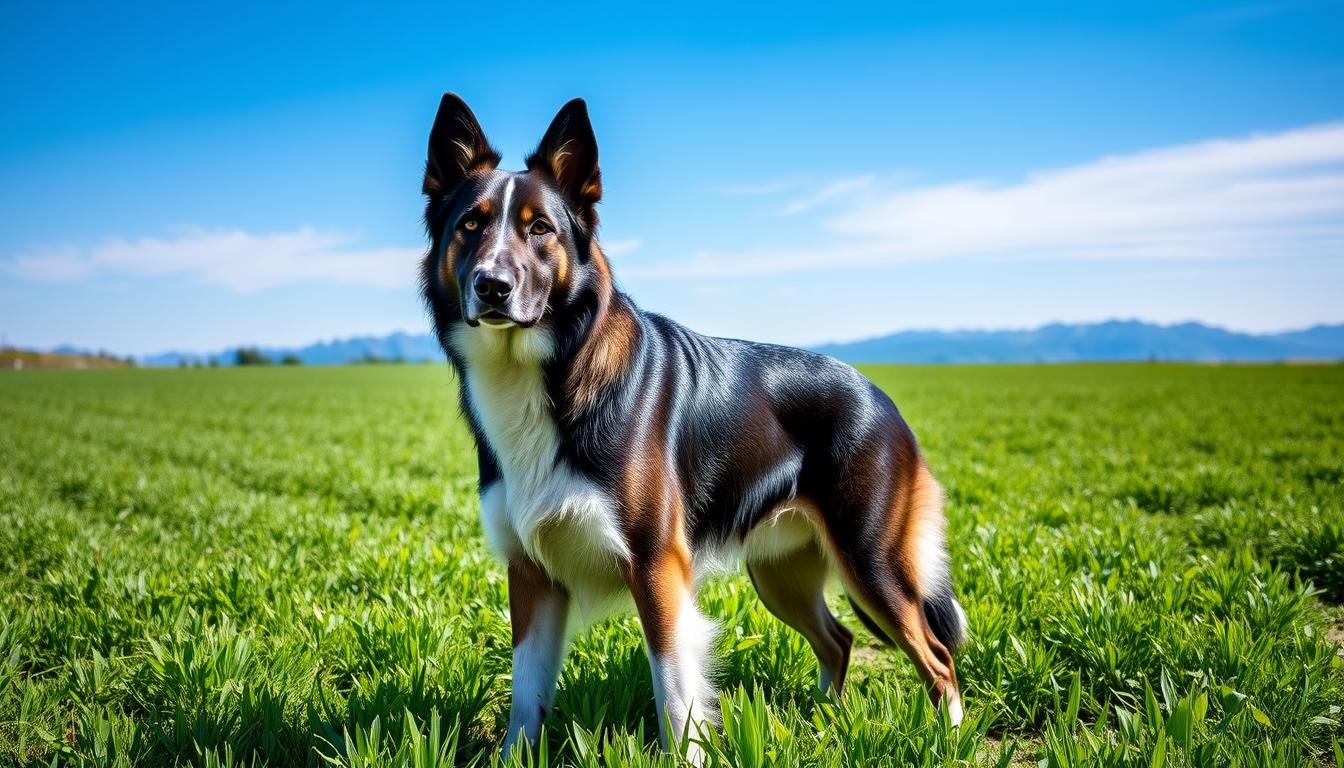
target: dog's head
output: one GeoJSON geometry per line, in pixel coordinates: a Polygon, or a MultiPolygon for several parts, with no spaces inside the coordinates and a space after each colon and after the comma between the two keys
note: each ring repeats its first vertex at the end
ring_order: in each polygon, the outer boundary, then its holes
{"type": "Polygon", "coordinates": [[[499,170],[500,155],[491,147],[471,109],[455,94],[444,94],[430,136],[423,191],[428,198],[425,219],[432,241],[424,275],[430,301],[474,327],[496,328],[531,327],[543,321],[548,312],[572,299],[583,286],[592,282],[596,205],[602,195],[597,147],[584,101],[573,99],[559,111],[536,150],[526,158],[527,171],[517,173],[499,170]]]}

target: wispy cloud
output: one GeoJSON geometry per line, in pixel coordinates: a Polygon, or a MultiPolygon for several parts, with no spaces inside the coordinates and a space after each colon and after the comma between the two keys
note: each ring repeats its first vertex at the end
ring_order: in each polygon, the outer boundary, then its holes
{"type": "Polygon", "coordinates": [[[810,269],[824,266],[890,264],[929,259],[1216,259],[1344,256],[1344,122],[1236,139],[1221,139],[1101,159],[1076,166],[1033,173],[1016,183],[969,180],[921,186],[887,187],[868,178],[840,180],[822,195],[796,202],[788,210],[824,209],[828,214],[822,233],[788,232],[790,244],[777,248],[758,246],[744,252],[702,252],[683,262],[643,265],[635,276],[696,276],[756,274],[810,269]]]}
{"type": "Polygon", "coordinates": [[[630,254],[642,247],[643,241],[637,238],[632,238],[628,239],[603,241],[601,245],[603,253],[610,257],[618,257],[630,254]]]}
{"type": "MultiPolygon", "coordinates": [[[[348,234],[305,228],[285,232],[256,234],[240,230],[209,230],[186,227],[170,237],[110,238],[86,248],[63,246],[33,251],[0,262],[0,271],[34,282],[78,282],[102,276],[185,276],[203,283],[223,286],[239,292],[250,292],[292,283],[319,282],[387,288],[414,286],[424,248],[353,248],[354,238],[348,234]]],[[[643,240],[632,238],[603,242],[604,253],[613,257],[625,256],[642,248],[643,240]]]]}
{"type": "Polygon", "coordinates": [[[1034,252],[1067,256],[1216,258],[1226,256],[1267,255],[1315,247],[1323,235],[1344,233],[1344,123],[1236,140],[1219,140],[1110,158],[1070,168],[1033,174],[1017,185],[965,182],[900,191],[854,201],[853,207],[830,222],[836,233],[878,238],[898,253],[929,256],[1034,252]]]}
{"type": "Polygon", "coordinates": [[[85,249],[67,246],[26,253],[0,263],[0,267],[21,278],[35,281],[62,282],[85,280],[106,275],[166,276],[181,275],[244,293],[297,282],[313,281],[390,288],[414,285],[417,263],[424,251],[419,248],[385,248],[363,249],[352,246],[354,238],[347,234],[302,228],[286,232],[255,234],[239,230],[209,230],[187,227],[170,237],[129,239],[111,238],[85,249]]]}
{"type": "Polygon", "coordinates": [[[872,187],[877,179],[872,174],[863,176],[836,180],[824,185],[817,191],[807,196],[792,201],[784,207],[783,213],[792,215],[804,212],[815,208],[837,198],[842,198],[872,187]]]}
{"type": "MultiPolygon", "coordinates": [[[[663,262],[637,258],[620,268],[623,278],[739,276],[803,271],[825,267],[889,265],[921,260],[1071,260],[1344,258],[1344,123],[1331,123],[1284,132],[1174,146],[1033,173],[1014,183],[972,179],[936,184],[904,185],[891,176],[845,177],[821,186],[811,195],[792,200],[776,214],[780,225],[750,248],[694,251],[689,258],[663,262]]],[[[391,288],[413,285],[420,247],[360,248],[352,235],[309,228],[267,234],[188,228],[166,237],[108,239],[89,247],[53,247],[0,260],[0,271],[28,280],[66,282],[118,275],[181,276],[243,292],[309,281],[391,288]]],[[[633,238],[604,242],[606,253],[617,258],[643,250],[644,242],[633,238]]]]}

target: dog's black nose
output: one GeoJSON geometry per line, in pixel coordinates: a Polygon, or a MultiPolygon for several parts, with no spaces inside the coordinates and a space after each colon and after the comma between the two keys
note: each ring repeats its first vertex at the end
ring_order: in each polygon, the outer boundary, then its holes
{"type": "Polygon", "coordinates": [[[513,288],[512,280],[506,275],[501,273],[478,273],[474,279],[473,286],[476,295],[484,302],[491,304],[497,304],[507,299],[513,288]]]}

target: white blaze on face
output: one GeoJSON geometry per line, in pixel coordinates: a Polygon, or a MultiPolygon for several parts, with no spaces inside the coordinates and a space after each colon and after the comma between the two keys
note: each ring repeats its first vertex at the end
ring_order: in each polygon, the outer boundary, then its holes
{"type": "Polygon", "coordinates": [[[507,251],[508,235],[512,227],[512,219],[510,211],[512,195],[515,187],[515,178],[511,177],[506,182],[503,201],[500,211],[495,240],[490,256],[492,260],[507,251]]]}
{"type": "MultiPolygon", "coordinates": [[[[508,255],[508,236],[513,224],[510,211],[516,180],[513,176],[505,182],[503,201],[496,224],[497,228],[491,246],[481,252],[475,269],[486,272],[494,271],[500,260],[508,255]]],[[[510,320],[493,320],[481,318],[480,327],[495,329],[505,329],[514,327],[515,323],[510,320]]],[[[478,300],[472,292],[468,300],[470,307],[476,307],[478,300]]]]}

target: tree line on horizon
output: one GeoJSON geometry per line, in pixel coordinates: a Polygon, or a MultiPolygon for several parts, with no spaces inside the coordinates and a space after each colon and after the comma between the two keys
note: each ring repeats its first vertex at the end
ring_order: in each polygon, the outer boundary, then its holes
{"type": "MultiPolygon", "coordinates": [[[[297,354],[287,353],[276,359],[267,354],[257,347],[236,347],[231,356],[231,364],[238,367],[249,366],[300,366],[305,364],[297,354]]],[[[362,358],[354,360],[352,364],[404,364],[408,361],[402,356],[388,358],[366,353],[362,358]]],[[[178,368],[199,368],[206,367],[217,368],[221,366],[220,358],[213,357],[206,361],[196,360],[192,361],[180,360],[178,368]]]]}

